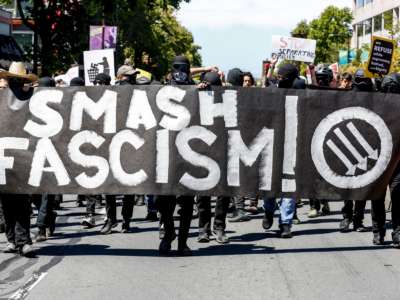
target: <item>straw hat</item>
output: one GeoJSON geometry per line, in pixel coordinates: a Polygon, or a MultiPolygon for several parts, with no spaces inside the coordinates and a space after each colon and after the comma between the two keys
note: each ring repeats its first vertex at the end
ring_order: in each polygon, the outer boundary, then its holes
{"type": "Polygon", "coordinates": [[[33,82],[38,80],[37,76],[33,74],[28,74],[24,64],[23,62],[12,62],[10,66],[8,71],[2,70],[0,70],[0,78],[21,78],[26,80],[30,82],[33,82]]]}

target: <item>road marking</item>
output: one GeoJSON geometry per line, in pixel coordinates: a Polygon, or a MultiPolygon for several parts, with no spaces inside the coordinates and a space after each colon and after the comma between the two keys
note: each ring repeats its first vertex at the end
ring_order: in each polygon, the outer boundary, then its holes
{"type": "Polygon", "coordinates": [[[16,300],[20,300],[25,299],[28,295],[29,291],[30,291],[47,275],[47,271],[42,273],[33,273],[32,275],[25,284],[12,295],[9,299],[16,300]]]}

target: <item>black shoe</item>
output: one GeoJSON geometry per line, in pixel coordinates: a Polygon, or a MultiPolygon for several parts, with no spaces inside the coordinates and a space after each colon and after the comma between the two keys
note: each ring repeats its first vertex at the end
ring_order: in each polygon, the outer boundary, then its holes
{"type": "Polygon", "coordinates": [[[178,246],[177,253],[178,256],[191,256],[192,254],[192,250],[185,244],[186,245],[178,246]]]}
{"type": "Polygon", "coordinates": [[[323,204],[321,210],[322,215],[329,215],[330,213],[330,207],[328,202],[327,202],[323,204]]]}
{"type": "Polygon", "coordinates": [[[350,228],[351,220],[346,218],[341,221],[339,226],[340,232],[350,232],[351,230],[350,228]]]}
{"type": "Polygon", "coordinates": [[[374,232],[373,235],[373,244],[376,245],[383,245],[384,243],[384,241],[385,233],[381,232],[374,232]]]}
{"type": "Polygon", "coordinates": [[[116,227],[118,223],[119,222],[114,221],[114,222],[110,220],[107,220],[103,227],[100,231],[101,234],[109,234],[113,231],[111,230],[116,227]]]}
{"type": "Polygon", "coordinates": [[[88,215],[82,220],[81,224],[86,228],[93,228],[95,225],[96,227],[95,223],[95,219],[92,215],[88,215]]]}
{"type": "Polygon", "coordinates": [[[52,218],[49,223],[49,225],[47,229],[48,229],[47,231],[48,237],[50,237],[54,235],[56,224],[57,213],[55,212],[53,212],[53,214],[52,218]]]}
{"type": "Polygon", "coordinates": [[[280,237],[283,238],[292,238],[292,234],[291,232],[290,225],[286,224],[282,224],[279,226],[280,230],[280,237]]]}
{"type": "Polygon", "coordinates": [[[39,230],[38,234],[36,238],[36,242],[42,242],[47,240],[46,232],[46,228],[39,228],[39,230]]]}
{"type": "Polygon", "coordinates": [[[165,233],[165,231],[164,224],[159,224],[159,238],[160,240],[164,239],[165,233]]]}
{"type": "Polygon", "coordinates": [[[129,233],[130,231],[130,221],[128,220],[124,220],[126,221],[123,221],[121,229],[121,233],[129,233]]]}
{"type": "Polygon", "coordinates": [[[213,234],[215,238],[218,243],[223,244],[229,243],[229,240],[227,236],[226,235],[224,230],[215,230],[214,229],[213,234]]]}
{"type": "Polygon", "coordinates": [[[146,221],[158,221],[158,219],[157,212],[148,212],[145,218],[146,221]]]}
{"type": "Polygon", "coordinates": [[[169,237],[165,236],[164,237],[161,241],[159,247],[159,255],[164,256],[165,256],[170,254],[172,241],[176,238],[176,234],[174,232],[173,236],[169,237]]]}
{"type": "Polygon", "coordinates": [[[82,201],[76,201],[76,206],[79,207],[85,207],[85,206],[82,201]]]}
{"type": "Polygon", "coordinates": [[[262,221],[262,226],[265,230],[269,230],[272,227],[273,223],[273,217],[274,217],[273,213],[267,212],[265,212],[264,215],[264,217],[262,221]]]}
{"type": "Polygon", "coordinates": [[[236,216],[232,217],[229,221],[230,222],[242,222],[249,221],[251,218],[246,214],[244,210],[238,208],[236,216]]]}
{"type": "Polygon", "coordinates": [[[392,232],[392,235],[393,247],[398,248],[400,248],[400,232],[396,231],[397,232],[392,232]]]}
{"type": "Polygon", "coordinates": [[[369,230],[361,223],[357,224],[354,224],[354,231],[359,232],[366,232],[369,230]]]}
{"type": "Polygon", "coordinates": [[[199,237],[198,235],[197,241],[200,243],[206,243],[210,242],[210,240],[209,233],[207,232],[199,232],[199,237]]]}

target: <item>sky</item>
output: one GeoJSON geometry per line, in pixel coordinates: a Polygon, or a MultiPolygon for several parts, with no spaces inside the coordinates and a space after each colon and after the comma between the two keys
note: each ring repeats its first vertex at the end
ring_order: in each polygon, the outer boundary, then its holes
{"type": "Polygon", "coordinates": [[[183,3],[176,15],[181,23],[192,32],[196,44],[202,47],[200,51],[204,66],[217,66],[226,72],[232,68],[238,67],[245,71],[249,71],[259,78],[261,72],[262,60],[269,58],[271,50],[271,35],[290,35],[290,31],[295,27],[298,22],[304,19],[311,20],[319,16],[322,11],[329,5],[334,5],[340,7],[351,7],[353,0],[305,0],[301,1],[293,0],[191,0],[190,3],[183,3]]]}

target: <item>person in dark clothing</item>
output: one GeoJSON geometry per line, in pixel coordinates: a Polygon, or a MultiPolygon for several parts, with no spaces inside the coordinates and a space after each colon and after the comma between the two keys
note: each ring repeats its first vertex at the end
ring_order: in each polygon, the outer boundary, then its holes
{"type": "MultiPolygon", "coordinates": [[[[160,255],[167,255],[170,253],[172,241],[176,238],[173,215],[178,201],[181,207],[180,212],[180,220],[178,240],[178,255],[186,256],[192,254],[191,249],[188,247],[187,242],[191,222],[193,214],[194,198],[193,196],[160,195],[157,198],[157,204],[161,216],[160,221],[164,229],[163,236],[159,246],[159,251],[160,255]]],[[[168,84],[173,85],[190,85],[194,83],[191,78],[190,69],[190,62],[185,56],[176,56],[172,63],[170,78],[168,84]]]]}

